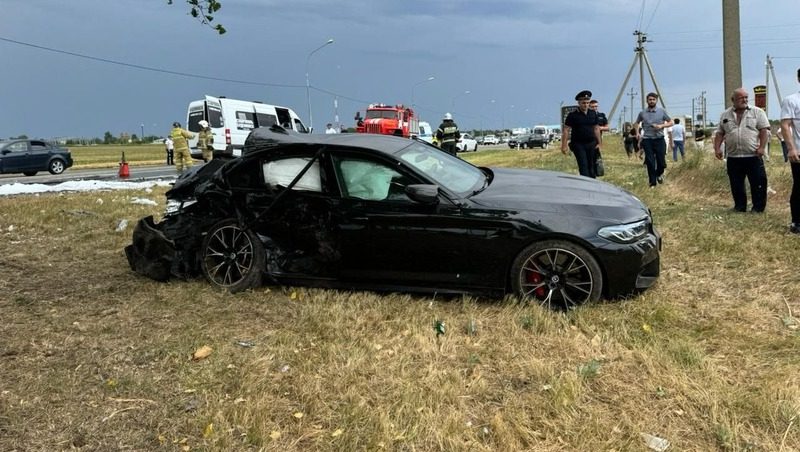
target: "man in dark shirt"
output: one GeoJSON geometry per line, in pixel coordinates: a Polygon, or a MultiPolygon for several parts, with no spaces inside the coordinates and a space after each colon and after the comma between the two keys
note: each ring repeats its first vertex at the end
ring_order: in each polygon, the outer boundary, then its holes
{"type": "Polygon", "coordinates": [[[578,103],[578,109],[567,115],[562,133],[561,152],[566,155],[568,146],[575,156],[580,175],[596,179],[596,160],[601,147],[600,128],[596,112],[589,108],[592,94],[589,90],[583,90],[575,98],[578,103]]]}

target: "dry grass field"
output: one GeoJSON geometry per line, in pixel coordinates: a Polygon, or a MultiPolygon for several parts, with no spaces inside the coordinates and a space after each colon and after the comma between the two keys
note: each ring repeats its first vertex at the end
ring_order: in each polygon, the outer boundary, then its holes
{"type": "Polygon", "coordinates": [[[122,157],[123,152],[127,162],[137,165],[158,164],[165,164],[166,160],[164,146],[161,144],[145,144],[143,145],[103,145],[81,146],[69,146],[74,162],[74,168],[112,168],[117,166],[122,157]]]}
{"type": "MultiPolygon", "coordinates": [[[[116,233],[117,222],[162,213],[164,190],[0,197],[0,451],[94,450],[447,451],[648,451],[661,437],[675,451],[799,451],[800,443],[800,237],[787,235],[790,171],[779,157],[767,163],[772,192],[765,215],[729,213],[731,202],[723,163],[692,149],[686,161],[669,165],[666,184],[649,190],[641,163],[626,158],[616,138],[609,136],[605,152],[607,180],[640,196],[651,207],[664,240],[661,279],[653,289],[627,299],[587,305],[563,314],[506,300],[332,291],[273,286],[233,295],[215,290],[202,280],[157,283],[131,273],[122,250],[131,239],[131,227],[116,233]],[[135,196],[157,200],[155,207],[130,203],[135,196]],[[191,355],[206,345],[212,349],[207,357],[193,360],[191,355]],[[435,322],[445,323],[445,334],[437,335],[435,322]]],[[[530,167],[576,172],[574,160],[554,150],[487,151],[465,156],[479,165],[530,167]]]]}

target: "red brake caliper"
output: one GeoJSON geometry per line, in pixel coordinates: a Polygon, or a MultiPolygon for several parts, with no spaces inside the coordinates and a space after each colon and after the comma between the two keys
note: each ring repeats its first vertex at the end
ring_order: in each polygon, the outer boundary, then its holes
{"type": "MultiPolygon", "coordinates": [[[[543,280],[543,276],[538,272],[534,271],[527,272],[527,279],[528,283],[534,284],[536,285],[541,284],[543,280]]],[[[540,298],[545,296],[545,286],[539,286],[534,291],[535,295],[540,298]]]]}

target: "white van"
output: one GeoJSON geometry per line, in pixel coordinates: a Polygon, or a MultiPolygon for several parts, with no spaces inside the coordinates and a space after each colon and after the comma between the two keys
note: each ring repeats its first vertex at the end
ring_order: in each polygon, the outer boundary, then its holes
{"type": "MultiPolygon", "coordinates": [[[[241,157],[245,140],[252,129],[259,127],[268,127],[277,124],[300,133],[305,133],[309,132],[293,109],[258,102],[229,99],[225,97],[215,97],[206,95],[204,99],[190,102],[187,114],[187,129],[196,135],[200,130],[199,121],[206,120],[213,134],[214,157],[241,157]]],[[[202,158],[201,150],[197,149],[197,136],[189,141],[192,156],[198,159],[202,158]]]]}
{"type": "Polygon", "coordinates": [[[427,122],[421,120],[418,124],[419,128],[419,133],[416,137],[421,140],[432,144],[434,139],[435,131],[433,131],[431,125],[427,122]]]}

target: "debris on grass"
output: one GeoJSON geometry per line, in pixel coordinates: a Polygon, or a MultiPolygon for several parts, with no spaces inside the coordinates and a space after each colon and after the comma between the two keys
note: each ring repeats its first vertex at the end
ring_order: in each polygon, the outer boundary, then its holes
{"type": "Polygon", "coordinates": [[[641,433],[641,436],[648,448],[657,452],[663,452],[669,448],[670,444],[668,440],[646,433],[641,433]]]}
{"type": "Polygon", "coordinates": [[[136,197],[131,200],[131,204],[136,204],[152,206],[158,206],[157,202],[146,198],[142,198],[136,197]]]}
{"type": "Polygon", "coordinates": [[[128,224],[128,220],[127,219],[123,219],[118,222],[118,223],[115,229],[115,232],[122,232],[127,228],[128,224]]]}
{"type": "Polygon", "coordinates": [[[193,355],[192,354],[192,359],[196,361],[204,359],[211,355],[213,351],[213,350],[210,346],[206,345],[204,345],[195,351],[193,355]]]}

